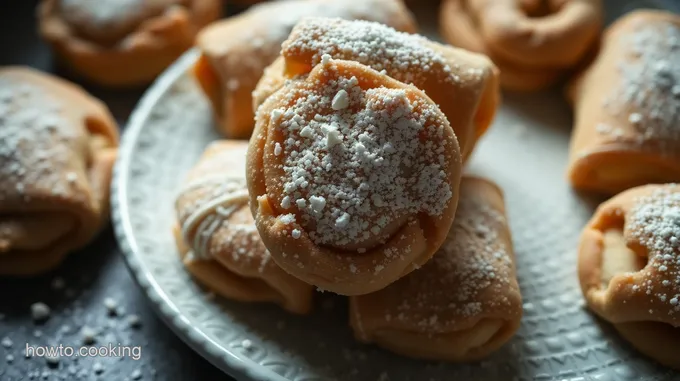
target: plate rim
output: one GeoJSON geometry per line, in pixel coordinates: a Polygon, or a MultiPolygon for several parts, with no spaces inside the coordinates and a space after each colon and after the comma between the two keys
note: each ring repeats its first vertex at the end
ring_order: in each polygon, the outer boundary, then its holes
{"type": "Polygon", "coordinates": [[[135,144],[153,109],[172,86],[177,83],[178,79],[187,72],[200,55],[198,48],[194,47],[187,51],[162,73],[147,89],[131,113],[122,136],[117,158],[113,170],[110,191],[111,220],[115,236],[126,264],[133,278],[149,301],[154,311],[171,330],[178,337],[197,353],[219,369],[238,380],[277,381],[290,381],[288,379],[246,357],[219,344],[204,331],[188,324],[189,319],[182,314],[180,310],[155,279],[151,271],[144,266],[139,258],[141,250],[137,244],[130,221],[127,201],[128,171],[135,144]]]}

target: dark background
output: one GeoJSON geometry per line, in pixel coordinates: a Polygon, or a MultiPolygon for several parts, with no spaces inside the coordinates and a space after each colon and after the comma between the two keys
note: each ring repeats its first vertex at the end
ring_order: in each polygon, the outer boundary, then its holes
{"type": "MultiPolygon", "coordinates": [[[[42,277],[25,280],[0,280],[0,381],[37,380],[183,380],[232,380],[195,353],[171,332],[154,313],[128,272],[111,229],[107,228],[96,241],[84,249],[71,255],[60,268],[42,277]],[[104,346],[109,343],[136,346],[141,346],[141,358],[138,362],[130,358],[61,358],[57,366],[51,365],[43,358],[24,358],[25,345],[42,346],[48,345],[83,346],[83,340],[80,331],[83,325],[98,331],[95,346],[104,346]],[[36,302],[45,302],[52,310],[50,318],[42,324],[33,323],[29,306],[36,302]],[[110,316],[104,302],[107,297],[113,299],[118,306],[118,316],[110,316]],[[134,329],[128,322],[131,315],[138,315],[142,325],[134,329]],[[63,279],[64,287],[53,287],[54,279],[63,279]]],[[[0,0],[0,65],[26,65],[63,76],[70,77],[56,67],[49,49],[40,39],[36,31],[35,10],[38,0],[0,0]]],[[[108,104],[123,130],[128,117],[144,90],[109,91],[100,88],[84,85],[88,91],[108,104]]],[[[228,9],[233,13],[239,9],[228,9]]]]}

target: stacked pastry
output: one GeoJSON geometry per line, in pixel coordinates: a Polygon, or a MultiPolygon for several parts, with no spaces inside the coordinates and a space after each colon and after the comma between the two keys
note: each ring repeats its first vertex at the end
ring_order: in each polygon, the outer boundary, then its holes
{"type": "Polygon", "coordinates": [[[28,276],[48,271],[60,263],[68,253],[87,244],[107,222],[109,184],[118,144],[117,126],[107,108],[80,88],[63,80],[27,68],[8,67],[0,69],[0,275],[28,276]]]}
{"type": "Polygon", "coordinates": [[[680,16],[659,11],[635,11],[617,21],[604,34],[599,54],[583,74],[573,82],[570,93],[576,114],[569,169],[569,179],[575,188],[612,195],[621,192],[600,206],[583,232],[579,253],[579,274],[582,290],[590,308],[601,317],[612,324],[621,335],[640,351],[666,365],[680,370],[680,184],[644,185],[680,181],[680,36],[680,16]]]}
{"type": "Polygon", "coordinates": [[[596,44],[602,22],[603,14],[601,0],[444,0],[441,7],[440,17],[441,33],[445,39],[453,45],[488,55],[501,70],[501,83],[505,89],[520,91],[533,91],[545,88],[558,81],[564,74],[581,63],[596,44]]]}
{"type": "Polygon", "coordinates": [[[194,68],[195,77],[211,102],[218,122],[217,129],[224,135],[231,138],[249,138],[253,130],[254,110],[251,105],[251,94],[263,73],[264,69],[278,57],[282,43],[288,36],[293,26],[305,17],[318,16],[368,20],[383,23],[401,31],[412,33],[416,31],[416,24],[401,0],[290,0],[286,1],[266,3],[254,6],[242,14],[214,23],[202,30],[197,39],[197,45],[201,52],[201,56],[194,68]]]}
{"type": "Polygon", "coordinates": [[[486,57],[441,44],[373,22],[344,20],[339,18],[305,18],[297,24],[283,44],[279,56],[265,71],[252,97],[257,110],[254,130],[243,165],[244,148],[233,143],[213,144],[190,175],[177,203],[178,221],[177,236],[185,264],[199,280],[230,299],[277,302],[295,313],[309,309],[313,286],[351,297],[351,323],[359,340],[374,343],[401,354],[432,359],[467,361],[482,358],[506,343],[518,327],[521,314],[521,299],[515,276],[514,257],[500,189],[485,180],[461,177],[463,164],[492,121],[499,100],[498,71],[486,57]],[[307,308],[290,308],[292,301],[307,308]],[[248,230],[248,241],[240,238],[248,230]]]}
{"type": "Polygon", "coordinates": [[[521,294],[517,283],[513,249],[501,190],[491,182],[478,178],[463,176],[461,183],[459,204],[455,220],[442,246],[432,259],[422,267],[376,293],[350,297],[350,322],[357,338],[364,342],[373,342],[397,353],[420,358],[453,361],[475,361],[487,356],[508,341],[519,327],[522,311],[521,294]]]}

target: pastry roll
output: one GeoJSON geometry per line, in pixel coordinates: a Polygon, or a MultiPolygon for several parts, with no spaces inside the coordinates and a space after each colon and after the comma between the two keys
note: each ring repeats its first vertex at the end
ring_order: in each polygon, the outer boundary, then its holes
{"type": "Polygon", "coordinates": [[[602,0],[444,0],[441,7],[440,18],[441,33],[448,42],[459,47],[488,55],[501,69],[501,83],[504,88],[517,91],[534,91],[550,86],[563,76],[565,72],[579,64],[593,48],[599,35],[603,17],[602,0]]]}
{"type": "Polygon", "coordinates": [[[243,14],[213,24],[203,30],[199,35],[197,44],[202,53],[194,68],[194,75],[211,102],[218,122],[218,128],[221,133],[232,138],[250,138],[254,125],[254,111],[252,107],[251,95],[263,73],[265,68],[279,56],[281,45],[297,22],[306,16],[322,16],[369,20],[384,23],[404,32],[415,32],[417,25],[401,0],[290,0],[267,3],[255,6],[243,14]]]}
{"type": "Polygon", "coordinates": [[[599,55],[589,68],[575,82],[571,90],[571,96],[575,111],[575,124],[570,149],[569,180],[575,188],[609,194],[615,194],[626,189],[644,184],[680,181],[680,91],[680,16],[660,11],[636,11],[625,16],[610,27],[604,35],[599,55]]]}
{"type": "Polygon", "coordinates": [[[245,163],[247,142],[233,141],[220,141],[212,144],[207,148],[199,162],[191,171],[176,201],[177,222],[175,235],[183,264],[190,273],[203,284],[225,298],[247,302],[270,302],[278,304],[290,312],[304,314],[311,310],[313,295],[313,287],[289,275],[273,262],[258,233],[248,203],[248,194],[245,177],[245,163]]]}
{"type": "Polygon", "coordinates": [[[222,0],[43,0],[38,9],[40,33],[69,68],[86,79],[97,84],[113,87],[126,87],[143,85],[150,82],[194,43],[194,39],[201,27],[221,17],[222,0]]]}
{"type": "Polygon", "coordinates": [[[0,275],[28,276],[48,271],[60,263],[68,253],[89,243],[106,223],[108,218],[109,186],[118,143],[117,125],[105,105],[77,86],[55,77],[22,67],[0,67],[0,275]]]}
{"type": "Polygon", "coordinates": [[[408,83],[422,90],[436,103],[447,118],[459,141],[465,159],[470,155],[479,137],[483,135],[491,123],[500,99],[497,68],[486,57],[431,41],[421,36],[402,33],[383,25],[364,21],[350,21],[338,19],[309,18],[300,22],[293,30],[290,36],[282,45],[282,61],[276,61],[266,73],[254,94],[256,108],[285,79],[308,74],[325,53],[333,58],[360,62],[401,82],[408,83]]]}
{"type": "Polygon", "coordinates": [[[443,245],[431,260],[421,268],[376,293],[350,297],[350,323],[359,341],[376,344],[399,354],[423,359],[453,361],[474,361],[490,355],[510,339],[519,327],[522,314],[521,293],[517,284],[513,249],[501,190],[490,181],[467,176],[461,180],[459,205],[454,223],[443,245]]]}
{"type": "Polygon", "coordinates": [[[580,241],[578,271],[582,290],[589,307],[598,315],[615,326],[621,335],[642,353],[676,369],[680,368],[680,185],[676,184],[648,185],[627,190],[601,205],[584,230],[580,241]]]}
{"type": "Polygon", "coordinates": [[[461,166],[460,150],[456,137],[445,116],[425,93],[357,62],[332,59],[325,54],[318,65],[303,80],[289,81],[258,109],[255,131],[248,152],[247,176],[253,214],[260,234],[274,261],[291,274],[310,284],[344,295],[366,294],[382,288],[425,263],[441,245],[453,220],[457,203],[461,166]]]}

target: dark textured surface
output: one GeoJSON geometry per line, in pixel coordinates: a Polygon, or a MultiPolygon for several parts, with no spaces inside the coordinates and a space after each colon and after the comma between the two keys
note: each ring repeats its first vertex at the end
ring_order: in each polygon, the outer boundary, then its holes
{"type": "MultiPolygon", "coordinates": [[[[140,380],[231,380],[227,376],[204,360],[177,338],[154,313],[128,272],[110,227],[91,245],[70,257],[58,270],[39,278],[27,280],[12,280],[0,279],[0,381],[35,380],[131,380],[142,374],[140,380]],[[26,344],[35,346],[58,345],[78,347],[84,345],[80,327],[86,326],[98,331],[94,347],[103,347],[110,343],[141,347],[141,358],[137,361],[129,357],[78,358],[63,356],[56,365],[51,365],[43,358],[24,358],[26,344]],[[29,306],[37,302],[45,302],[52,310],[50,318],[42,324],[33,323],[29,306]],[[118,306],[118,316],[111,316],[103,302],[110,297],[118,306]],[[135,329],[127,322],[131,315],[138,315],[142,325],[135,329]],[[64,287],[53,287],[54,279],[63,279],[64,287]],[[99,375],[95,368],[101,368],[99,375]]],[[[63,71],[56,68],[48,48],[38,37],[34,18],[35,0],[1,0],[0,8],[0,65],[26,65],[68,77],[63,71]]],[[[122,128],[144,89],[112,92],[89,86],[85,86],[92,94],[107,102],[122,128]]]]}

